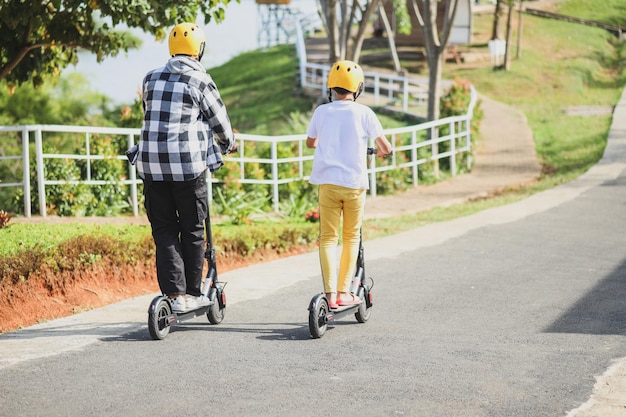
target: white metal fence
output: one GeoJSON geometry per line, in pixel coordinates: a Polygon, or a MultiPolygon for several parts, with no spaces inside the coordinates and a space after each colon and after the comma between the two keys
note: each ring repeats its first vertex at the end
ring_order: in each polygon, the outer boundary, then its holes
{"type": "MultiPolygon", "coordinates": [[[[417,107],[424,107],[428,99],[429,83],[428,78],[380,73],[364,71],[364,91],[368,96],[369,102],[375,106],[380,106],[392,103],[404,113],[409,113],[417,107]]],[[[325,96],[327,92],[327,82],[330,64],[323,64],[308,62],[305,31],[298,20],[293,20],[296,34],[295,43],[299,61],[299,77],[301,87],[319,91],[321,96],[325,96]]],[[[440,87],[445,89],[451,86],[451,82],[443,80],[440,87]]]]}
{"type": "MultiPolygon", "coordinates": [[[[133,213],[138,214],[137,186],[142,181],[137,178],[135,167],[128,164],[127,175],[114,181],[100,179],[92,177],[90,165],[94,161],[111,157],[95,153],[93,143],[103,137],[116,136],[130,147],[138,140],[140,129],[47,125],[27,125],[23,126],[0,126],[0,142],[21,137],[21,155],[0,155],[0,163],[17,160],[22,162],[22,180],[16,179],[0,178],[0,192],[7,187],[22,187],[24,197],[24,216],[31,217],[31,149],[34,149],[38,202],[41,216],[46,216],[46,187],[57,184],[77,184],[98,185],[115,183],[127,185],[130,189],[129,195],[133,213]],[[85,161],[86,167],[84,177],[79,180],[69,180],[61,178],[47,178],[44,161],[49,159],[69,159],[85,161]],[[43,144],[48,137],[60,135],[81,135],[84,139],[83,153],[75,155],[44,153],[43,144]]],[[[395,152],[390,161],[380,162],[372,158],[368,170],[370,181],[370,194],[374,197],[377,193],[376,173],[400,169],[407,170],[410,184],[417,187],[420,166],[431,162],[437,169],[439,161],[448,159],[451,175],[456,175],[458,155],[471,151],[471,135],[470,126],[478,94],[471,88],[471,101],[466,114],[415,125],[385,130],[385,134],[393,145],[395,152]],[[439,152],[440,144],[445,144],[446,152],[439,152]],[[448,131],[444,136],[439,135],[443,131],[448,131]]],[[[237,134],[240,152],[226,157],[226,164],[237,164],[238,181],[243,184],[259,184],[270,188],[273,210],[279,211],[280,186],[291,182],[308,180],[313,151],[305,147],[306,135],[302,133],[288,136],[264,136],[244,134],[237,134]],[[255,164],[269,167],[263,179],[247,177],[247,164],[255,164]],[[260,146],[246,146],[247,142],[270,147],[270,158],[247,154],[246,149],[258,149],[260,146]],[[297,150],[287,157],[279,156],[285,152],[278,152],[281,145],[297,150]],[[284,171],[293,172],[290,176],[279,175],[284,171]],[[284,164],[289,164],[288,170],[280,170],[284,164]]],[[[382,105],[383,100],[400,101],[403,112],[408,113],[412,106],[423,104],[428,94],[428,80],[401,76],[366,73],[366,83],[368,87],[362,96],[375,106],[382,105]]],[[[319,90],[321,95],[325,95],[328,66],[307,62],[303,30],[296,21],[296,46],[299,56],[301,86],[319,90]]],[[[222,181],[212,176],[208,183],[210,200],[213,201],[213,185],[222,181]]],[[[125,155],[116,155],[116,159],[125,159],[125,155]]]]}
{"type": "MultiPolygon", "coordinates": [[[[71,126],[49,125],[25,125],[21,126],[0,126],[0,141],[19,136],[22,141],[22,153],[17,155],[1,155],[0,161],[22,160],[22,181],[9,181],[5,178],[0,178],[0,190],[6,187],[22,187],[24,196],[24,216],[31,217],[31,184],[30,180],[31,160],[31,149],[34,149],[34,168],[36,173],[38,202],[41,216],[46,216],[46,186],[58,184],[76,184],[99,185],[115,183],[128,185],[133,214],[138,215],[137,185],[142,181],[137,177],[135,167],[128,164],[127,175],[115,181],[108,181],[92,177],[90,163],[110,157],[92,151],[96,141],[113,136],[125,141],[129,147],[135,143],[140,133],[139,129],[71,126]],[[70,180],[59,178],[50,178],[46,175],[44,160],[61,159],[84,160],[87,167],[83,178],[70,180]],[[47,138],[60,135],[81,135],[84,139],[83,153],[79,154],[45,153],[43,145],[47,138]]],[[[458,154],[469,152],[471,148],[470,124],[476,96],[472,90],[472,103],[467,114],[416,125],[384,130],[395,151],[391,160],[382,163],[373,157],[369,165],[370,193],[373,197],[377,194],[376,173],[391,170],[406,168],[410,171],[410,181],[414,186],[418,186],[418,171],[421,164],[448,159],[452,176],[456,174],[458,154]],[[439,153],[439,143],[448,143],[446,152],[439,153]],[[437,135],[445,125],[448,132],[445,136],[437,135]]],[[[306,135],[268,136],[237,134],[240,152],[226,157],[226,164],[236,164],[239,175],[236,180],[243,184],[259,184],[270,187],[274,211],[279,209],[279,190],[281,185],[308,179],[314,151],[306,148],[306,135]],[[247,176],[246,164],[268,166],[266,178],[260,179],[247,176]],[[246,149],[255,149],[259,146],[246,146],[247,143],[264,144],[270,148],[269,159],[246,153],[246,149]],[[298,150],[293,155],[285,157],[280,156],[279,148],[282,144],[298,150]],[[284,164],[288,164],[293,176],[285,177],[279,175],[284,164]]],[[[212,200],[214,184],[222,181],[212,176],[209,183],[209,194],[212,200]]],[[[117,159],[125,159],[125,155],[117,155],[117,159]]]]}

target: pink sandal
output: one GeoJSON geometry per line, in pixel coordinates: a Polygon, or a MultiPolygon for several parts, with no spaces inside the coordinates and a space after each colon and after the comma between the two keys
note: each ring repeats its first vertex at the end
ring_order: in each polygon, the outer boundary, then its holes
{"type": "Polygon", "coordinates": [[[352,298],[350,299],[344,300],[340,300],[338,296],[337,305],[340,306],[349,306],[361,304],[362,300],[356,296],[352,294],[351,293],[352,298]]]}

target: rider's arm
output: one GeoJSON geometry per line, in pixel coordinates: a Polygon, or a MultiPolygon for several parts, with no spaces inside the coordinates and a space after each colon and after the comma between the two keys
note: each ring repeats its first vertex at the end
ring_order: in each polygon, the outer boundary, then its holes
{"type": "Polygon", "coordinates": [[[378,136],[375,140],[377,147],[377,156],[381,158],[383,158],[391,154],[392,152],[392,147],[389,141],[383,136],[378,136]]]}

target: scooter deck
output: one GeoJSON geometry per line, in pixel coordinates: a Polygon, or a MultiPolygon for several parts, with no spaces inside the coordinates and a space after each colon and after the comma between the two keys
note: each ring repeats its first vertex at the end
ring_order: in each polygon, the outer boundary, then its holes
{"type": "Polygon", "coordinates": [[[204,306],[199,307],[195,309],[183,312],[172,312],[171,317],[175,319],[176,322],[186,321],[207,313],[210,307],[216,303],[212,302],[204,306]]]}
{"type": "Polygon", "coordinates": [[[331,312],[332,311],[336,313],[342,312],[351,309],[356,309],[365,301],[361,300],[362,301],[357,304],[350,305],[344,306],[339,306],[336,308],[331,308],[331,312]]]}
{"type": "Polygon", "coordinates": [[[361,303],[353,305],[345,306],[339,306],[335,309],[330,309],[326,316],[328,322],[347,316],[356,312],[364,301],[362,299],[361,303]]]}

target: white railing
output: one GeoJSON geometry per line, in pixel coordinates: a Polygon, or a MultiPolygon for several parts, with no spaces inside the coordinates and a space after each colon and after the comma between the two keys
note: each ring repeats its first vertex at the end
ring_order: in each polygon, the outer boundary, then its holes
{"type": "MultiPolygon", "coordinates": [[[[130,201],[134,215],[138,214],[137,185],[141,183],[134,166],[128,165],[127,175],[116,181],[107,181],[92,177],[90,166],[92,161],[111,157],[92,152],[94,142],[104,137],[117,136],[130,147],[136,142],[140,134],[140,129],[49,125],[27,125],[23,126],[0,126],[0,140],[6,140],[7,135],[18,134],[22,139],[22,154],[0,156],[0,161],[22,159],[22,182],[7,182],[0,177],[0,187],[22,187],[24,194],[24,216],[31,217],[30,198],[31,193],[30,178],[30,146],[34,140],[38,199],[41,216],[46,216],[46,186],[58,184],[85,184],[89,185],[124,184],[130,187],[130,201]],[[70,159],[86,161],[85,176],[79,180],[67,180],[60,178],[47,178],[44,163],[48,159],[70,159]],[[43,153],[43,144],[47,137],[60,134],[80,134],[84,139],[84,153],[78,154],[43,153]]],[[[384,130],[396,152],[391,160],[381,163],[373,157],[368,170],[370,179],[370,195],[377,195],[376,172],[406,168],[410,170],[410,181],[413,186],[418,186],[418,172],[420,165],[430,162],[437,164],[440,160],[449,159],[451,174],[455,175],[457,171],[457,158],[459,154],[470,151],[471,141],[470,125],[473,107],[476,101],[476,94],[472,89],[472,99],[468,114],[416,125],[384,130]],[[438,144],[448,142],[448,152],[438,153],[438,144]],[[444,136],[437,135],[442,126],[447,126],[449,133],[444,136]],[[419,149],[428,149],[427,155],[420,154],[419,149]]],[[[235,179],[243,184],[260,184],[271,188],[272,204],[275,211],[279,210],[279,191],[281,185],[296,181],[308,180],[314,151],[306,148],[306,135],[268,136],[237,134],[240,153],[226,156],[226,164],[236,164],[240,175],[235,179]],[[246,164],[256,164],[268,166],[265,179],[246,177],[246,164]],[[245,146],[249,143],[270,144],[270,158],[262,158],[257,155],[249,155],[245,149],[257,149],[257,146],[245,146]],[[298,151],[287,157],[279,157],[279,146],[287,146],[298,151]],[[294,173],[292,177],[280,177],[282,164],[287,164],[294,173]]],[[[223,182],[212,175],[208,183],[210,199],[213,199],[213,184],[223,182]]],[[[125,160],[125,155],[118,155],[114,158],[125,160]]]]}
{"type": "MultiPolygon", "coordinates": [[[[392,105],[404,113],[410,113],[417,108],[424,109],[428,99],[429,82],[427,77],[415,77],[364,71],[364,91],[368,96],[368,103],[375,106],[392,105]]],[[[320,92],[321,97],[327,95],[327,82],[330,63],[325,64],[313,63],[308,61],[306,46],[305,32],[298,21],[293,21],[296,33],[295,44],[299,62],[298,63],[300,84],[302,88],[307,88],[320,92]]],[[[450,81],[443,80],[440,85],[443,90],[453,85],[450,81]]]]}
{"type": "MultiPolygon", "coordinates": [[[[16,134],[22,137],[22,153],[18,155],[0,155],[0,161],[22,160],[22,181],[4,182],[8,179],[0,178],[0,190],[5,187],[22,187],[24,195],[24,216],[31,217],[30,146],[34,140],[39,208],[41,216],[46,216],[46,186],[58,184],[77,184],[98,185],[115,183],[128,185],[130,189],[130,202],[134,215],[138,215],[137,185],[142,182],[137,177],[135,167],[128,164],[127,176],[116,181],[93,179],[90,166],[92,161],[104,159],[108,156],[92,153],[92,143],[102,135],[115,135],[124,137],[128,147],[133,146],[140,134],[140,129],[47,125],[27,125],[23,126],[0,126],[0,142],[8,135],[16,134]],[[50,179],[46,177],[44,160],[54,158],[84,160],[87,166],[85,178],[78,180],[50,179]],[[84,153],[77,155],[43,153],[44,136],[59,134],[84,134],[84,153]]],[[[437,176],[439,160],[449,159],[450,175],[457,175],[457,155],[471,151],[471,136],[470,125],[478,96],[472,86],[470,104],[466,114],[415,125],[385,130],[385,134],[393,145],[395,152],[391,160],[381,163],[372,157],[368,170],[370,181],[370,196],[377,196],[376,176],[378,172],[407,168],[410,172],[410,184],[418,186],[419,166],[433,162],[437,176]],[[441,143],[448,143],[446,152],[438,152],[441,143]],[[438,136],[444,126],[448,127],[446,136],[438,136]]],[[[279,211],[280,186],[295,181],[308,180],[314,152],[306,147],[306,135],[268,136],[237,134],[240,153],[226,156],[226,164],[237,164],[239,176],[236,180],[243,184],[260,184],[271,188],[272,204],[274,211],[279,211]],[[257,164],[270,166],[264,179],[246,177],[246,164],[257,164]],[[246,149],[258,149],[254,146],[245,147],[247,143],[270,144],[270,158],[262,158],[257,155],[248,155],[246,149]],[[279,177],[281,164],[289,164],[289,168],[297,167],[292,177],[279,177]],[[280,158],[278,150],[282,145],[297,149],[294,155],[280,158]]],[[[402,112],[409,113],[414,105],[423,105],[428,95],[428,81],[424,79],[366,72],[366,90],[362,99],[377,106],[382,105],[382,101],[402,102],[402,112]]],[[[298,51],[301,86],[319,90],[321,95],[326,94],[326,82],[329,66],[307,62],[303,29],[296,20],[296,47],[298,51]]],[[[222,181],[212,175],[208,183],[209,199],[213,202],[213,185],[222,181]]],[[[125,155],[117,155],[116,159],[125,159],[125,155]]],[[[445,81],[443,86],[451,84],[445,81]]]]}
{"type": "MultiPolygon", "coordinates": [[[[69,184],[103,185],[108,184],[125,184],[130,186],[131,205],[135,216],[138,216],[137,193],[137,184],[141,181],[137,179],[135,169],[129,169],[127,177],[114,181],[101,180],[92,178],[91,162],[95,160],[102,160],[112,157],[92,152],[93,141],[98,139],[98,135],[114,136],[125,136],[127,145],[131,147],[139,133],[139,129],[53,125],[26,125],[22,126],[0,126],[0,134],[3,138],[13,133],[20,133],[22,143],[22,153],[18,155],[0,155],[0,161],[22,159],[22,182],[5,182],[0,177],[0,188],[18,186],[22,187],[24,195],[24,216],[31,217],[31,211],[30,203],[31,197],[30,170],[30,145],[34,140],[35,156],[35,166],[37,182],[38,199],[41,216],[46,216],[46,185],[69,184]],[[65,159],[84,160],[86,164],[85,177],[78,180],[48,179],[45,172],[44,159],[65,159]],[[43,152],[44,134],[79,134],[84,137],[84,154],[60,154],[43,152]]],[[[116,159],[126,160],[125,155],[116,155],[116,159]]]]}

